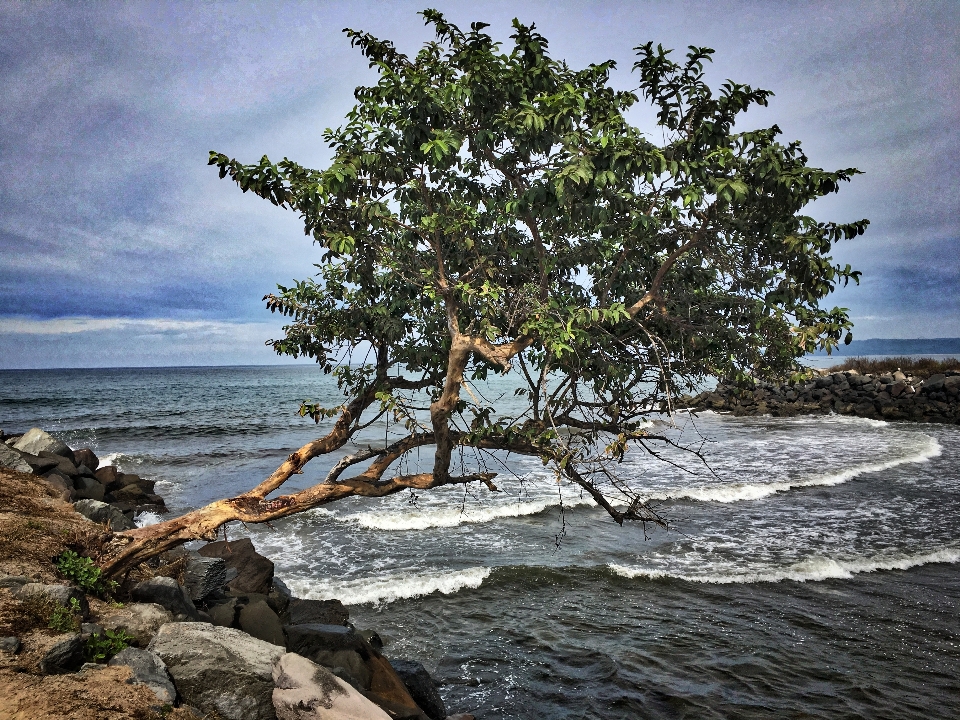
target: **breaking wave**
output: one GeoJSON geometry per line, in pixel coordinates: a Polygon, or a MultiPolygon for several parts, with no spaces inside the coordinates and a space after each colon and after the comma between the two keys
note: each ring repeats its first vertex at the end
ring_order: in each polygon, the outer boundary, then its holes
{"type": "Polygon", "coordinates": [[[297,596],[317,600],[338,599],[349,605],[368,604],[380,605],[404,599],[439,593],[447,595],[455,593],[465,588],[476,589],[491,574],[491,569],[486,567],[475,567],[462,570],[404,574],[391,574],[341,581],[318,581],[309,579],[291,578],[287,583],[297,596]]]}

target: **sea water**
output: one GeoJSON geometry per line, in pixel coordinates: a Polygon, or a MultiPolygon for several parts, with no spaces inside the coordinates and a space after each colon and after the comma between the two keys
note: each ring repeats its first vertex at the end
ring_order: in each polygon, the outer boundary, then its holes
{"type": "MultiPolygon", "coordinates": [[[[422,661],[439,681],[449,712],[472,712],[479,718],[948,718],[960,711],[960,428],[840,417],[743,418],[707,413],[652,419],[651,428],[700,448],[705,463],[681,453],[673,465],[631,450],[620,470],[670,522],[670,530],[616,523],[535,459],[493,455],[462,460],[498,472],[499,494],[472,485],[372,499],[350,499],[264,526],[229,526],[228,537],[250,536],[298,596],[346,602],[355,626],[379,630],[388,656],[422,661]]],[[[123,470],[152,478],[174,514],[250,489],[277,467],[290,452],[324,431],[296,413],[302,399],[339,403],[332,381],[313,366],[0,372],[0,427],[9,432],[40,425],[76,447],[88,446],[123,470]]],[[[371,425],[345,452],[394,440],[399,428],[381,422],[371,425]]],[[[286,492],[320,481],[337,457],[316,460],[284,487],[286,492]]],[[[510,378],[473,389],[492,401],[511,404],[510,378]]],[[[403,472],[429,467],[429,448],[407,460],[403,472]]]]}

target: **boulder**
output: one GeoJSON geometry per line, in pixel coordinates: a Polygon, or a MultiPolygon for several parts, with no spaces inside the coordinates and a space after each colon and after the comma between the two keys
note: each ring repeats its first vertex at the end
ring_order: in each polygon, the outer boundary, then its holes
{"type": "Polygon", "coordinates": [[[77,669],[83,664],[84,656],[84,643],[79,633],[73,633],[64,636],[49,648],[44,654],[40,662],[41,673],[49,674],[69,672],[77,669]]]}
{"type": "Polygon", "coordinates": [[[186,566],[184,572],[184,587],[191,599],[195,601],[199,601],[216,591],[221,589],[226,583],[226,562],[221,558],[210,558],[201,556],[196,553],[188,553],[186,561],[186,566]]]}
{"type": "Polygon", "coordinates": [[[67,445],[39,428],[32,428],[23,435],[13,446],[17,450],[39,456],[44,452],[49,452],[73,460],[73,452],[67,445]]]}
{"type": "Polygon", "coordinates": [[[216,604],[208,607],[207,611],[214,625],[225,627],[234,627],[237,619],[237,607],[238,603],[236,598],[228,598],[226,602],[216,604]]]}
{"type": "Polygon", "coordinates": [[[278,616],[264,600],[256,600],[241,607],[238,618],[239,627],[252,636],[262,640],[285,648],[286,642],[282,626],[278,616]]]}
{"type": "Polygon", "coordinates": [[[340,600],[318,600],[291,598],[283,616],[285,625],[319,624],[340,625],[346,625],[349,619],[349,613],[340,600]]]}
{"type": "Polygon", "coordinates": [[[32,596],[41,596],[46,599],[67,608],[72,608],[71,600],[75,599],[80,609],[81,619],[86,619],[89,615],[89,605],[84,592],[75,587],[66,585],[34,583],[30,582],[21,586],[17,593],[17,597],[22,600],[32,596]]]}
{"type": "Polygon", "coordinates": [[[58,467],[59,463],[58,459],[51,457],[42,457],[33,455],[26,453],[21,453],[21,457],[31,467],[34,474],[42,475],[58,467]]]}
{"type": "Polygon", "coordinates": [[[72,502],[76,496],[73,482],[56,471],[51,471],[44,476],[45,482],[54,490],[59,493],[60,499],[68,502],[72,502]]]}
{"type": "Polygon", "coordinates": [[[95,453],[90,448],[85,448],[73,451],[73,455],[75,463],[84,465],[91,471],[96,471],[99,465],[99,460],[95,453]]]}
{"type": "Polygon", "coordinates": [[[16,594],[25,584],[32,582],[31,579],[25,576],[0,575],[0,588],[8,588],[16,594]]]}
{"type": "Polygon", "coordinates": [[[245,538],[235,541],[220,541],[207,544],[198,550],[201,555],[207,557],[219,557],[225,560],[227,568],[233,568],[237,570],[236,578],[228,582],[228,587],[235,593],[257,593],[266,595],[270,591],[274,572],[274,563],[256,552],[250,539],[245,538]]]}
{"type": "Polygon", "coordinates": [[[124,502],[137,505],[146,503],[146,492],[135,484],[131,484],[122,487],[109,493],[109,499],[113,502],[124,502]]]}
{"type": "Polygon", "coordinates": [[[154,653],[143,649],[129,647],[116,654],[107,664],[111,666],[125,666],[131,669],[131,677],[128,683],[145,685],[155,694],[159,702],[163,705],[173,705],[176,699],[176,689],[172,682],[162,659],[154,653]]]}
{"type": "Polygon", "coordinates": [[[937,392],[943,388],[946,378],[945,374],[935,374],[923,382],[922,389],[925,393],[937,392]]]}
{"type": "Polygon", "coordinates": [[[23,473],[29,474],[33,473],[33,469],[20,452],[2,443],[0,446],[0,466],[23,473]]]}
{"type": "Polygon", "coordinates": [[[105,490],[103,485],[94,478],[84,477],[79,476],[74,479],[75,496],[79,499],[88,499],[103,502],[105,495],[105,490]]]}
{"type": "Polygon", "coordinates": [[[120,509],[106,503],[93,499],[83,499],[74,503],[75,510],[89,519],[99,524],[108,524],[111,530],[116,531],[131,529],[136,527],[135,523],[123,514],[120,509]]]}
{"type": "Polygon", "coordinates": [[[56,470],[64,475],[72,478],[77,476],[79,473],[77,466],[68,458],[46,451],[41,451],[38,457],[49,459],[56,460],[57,464],[56,470]]]}
{"type": "Polygon", "coordinates": [[[273,676],[275,686],[272,697],[278,720],[387,720],[391,717],[356,690],[323,668],[295,653],[287,653],[281,657],[274,667],[273,676]]]}
{"type": "Polygon", "coordinates": [[[289,650],[331,669],[338,676],[344,679],[359,690],[366,690],[370,687],[371,675],[367,662],[371,655],[369,647],[358,633],[352,628],[339,625],[311,624],[286,626],[287,646],[289,650]]]}
{"type": "Polygon", "coordinates": [[[122,608],[111,608],[101,616],[100,622],[105,629],[113,631],[124,631],[133,638],[133,643],[139,647],[146,647],[158,631],[161,626],[174,620],[173,614],[161,605],[154,603],[135,603],[126,603],[122,608]]]}
{"type": "Polygon", "coordinates": [[[407,660],[390,660],[390,664],[400,678],[413,699],[431,720],[445,720],[447,715],[445,705],[437,689],[435,682],[421,663],[407,660]]]}
{"type": "Polygon", "coordinates": [[[292,593],[288,587],[280,579],[275,577],[273,580],[272,585],[267,597],[267,601],[271,608],[280,615],[286,611],[292,598],[292,593]]]}
{"type": "Polygon", "coordinates": [[[196,707],[207,713],[217,713],[226,720],[272,720],[276,717],[273,707],[273,666],[285,653],[283,648],[251,637],[239,630],[202,623],[169,623],[162,627],[147,649],[157,654],[166,665],[183,702],[196,707]]]}
{"type": "Polygon", "coordinates": [[[144,581],[135,586],[132,591],[132,597],[135,601],[143,603],[155,603],[170,611],[177,620],[189,619],[196,620],[200,618],[196,608],[184,589],[175,579],[167,577],[155,577],[144,581]]]}
{"type": "Polygon", "coordinates": [[[21,648],[21,641],[16,636],[10,636],[6,637],[0,637],[0,651],[14,654],[18,653],[21,648]]]}
{"type": "Polygon", "coordinates": [[[109,490],[112,483],[117,480],[119,473],[118,469],[114,466],[110,465],[95,470],[95,475],[98,480],[106,486],[109,490]]]}

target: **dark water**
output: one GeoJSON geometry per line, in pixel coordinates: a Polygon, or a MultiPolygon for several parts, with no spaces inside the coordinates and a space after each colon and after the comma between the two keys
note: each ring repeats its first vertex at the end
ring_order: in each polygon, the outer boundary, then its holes
{"type": "MultiPolygon", "coordinates": [[[[342,598],[357,626],[379,629],[388,655],[420,659],[440,680],[448,709],[488,718],[948,718],[960,715],[960,428],[843,418],[736,418],[706,414],[697,421],[715,476],[695,468],[696,475],[629,454],[626,470],[675,523],[672,533],[617,526],[536,462],[505,459],[510,469],[497,478],[504,494],[461,488],[375,500],[349,500],[262,528],[231,528],[231,537],[247,533],[277,564],[277,572],[300,596],[342,598]]],[[[301,398],[335,400],[329,380],[310,367],[0,372],[0,426],[9,432],[40,424],[76,446],[89,445],[110,462],[158,480],[158,489],[177,512],[250,488],[276,467],[290,451],[318,434],[314,424],[295,415],[301,398]]],[[[394,432],[382,424],[371,426],[360,443],[381,443],[394,432]]],[[[322,477],[333,458],[294,479],[302,488],[322,477]]],[[[670,433],[696,434],[690,420],[681,416],[670,433]]]]}

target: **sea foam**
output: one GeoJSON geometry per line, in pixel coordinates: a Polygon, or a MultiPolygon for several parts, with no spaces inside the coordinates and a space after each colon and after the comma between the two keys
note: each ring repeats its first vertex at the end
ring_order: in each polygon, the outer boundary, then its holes
{"type": "Polygon", "coordinates": [[[912,555],[895,554],[849,559],[837,559],[821,557],[813,557],[782,568],[732,569],[728,572],[695,574],[676,572],[660,569],[630,567],[611,563],[606,566],[616,574],[628,578],[644,578],[649,579],[672,578],[691,582],[715,584],[775,582],[790,580],[802,582],[849,578],[856,574],[882,571],[901,570],[932,563],[960,563],[960,547],[947,547],[912,555]]]}
{"type": "Polygon", "coordinates": [[[461,570],[418,573],[394,573],[341,581],[318,581],[313,579],[292,577],[286,581],[297,596],[310,599],[338,599],[347,604],[384,604],[399,600],[427,595],[438,592],[447,595],[455,593],[463,589],[478,588],[489,575],[492,569],[485,567],[474,567],[461,570]]]}
{"type": "Polygon", "coordinates": [[[926,462],[940,455],[943,449],[933,437],[926,437],[926,447],[910,455],[881,462],[866,463],[843,470],[786,482],[754,483],[733,483],[682,488],[651,494],[648,500],[690,500],[708,502],[728,503],[760,499],[768,496],[798,488],[839,485],[859,476],[865,474],[878,472],[906,464],[926,462]]]}

